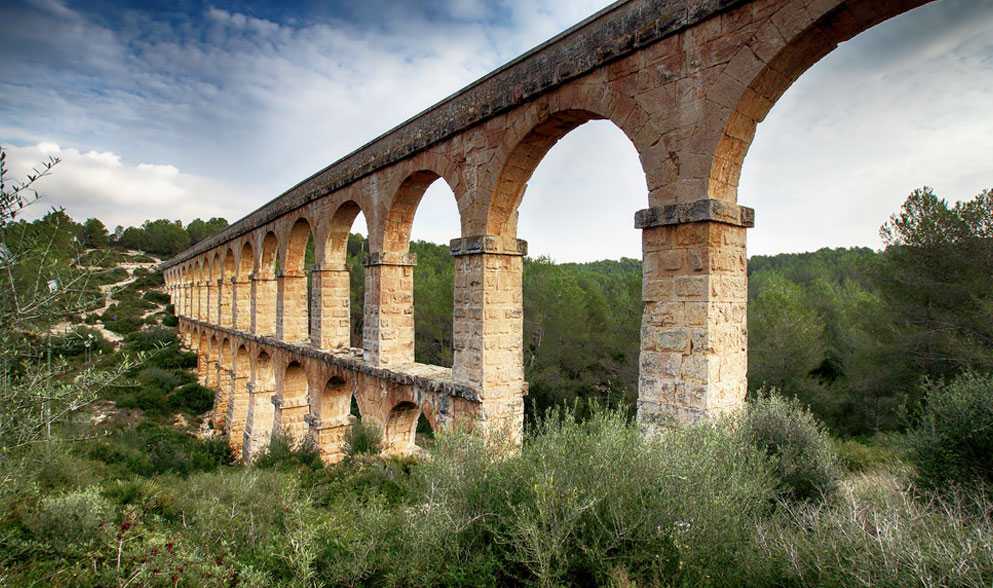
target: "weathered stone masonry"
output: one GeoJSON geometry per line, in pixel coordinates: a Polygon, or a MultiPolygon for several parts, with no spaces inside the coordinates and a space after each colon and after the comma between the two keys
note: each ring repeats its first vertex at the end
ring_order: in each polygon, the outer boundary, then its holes
{"type": "Polygon", "coordinates": [[[634,216],[643,234],[643,307],[638,415],[645,427],[670,416],[693,421],[741,404],[746,387],[746,230],[754,224],[752,211],[737,204],[737,186],[742,164],[758,124],[793,81],[840,42],[928,0],[627,0],[618,2],[317,173],[220,233],[162,265],[185,340],[200,353],[200,378],[217,392],[215,423],[228,431],[232,446],[250,460],[278,426],[294,439],[313,438],[329,462],[340,458],[353,396],[363,417],[381,423],[389,451],[410,451],[419,414],[437,428],[462,419],[495,438],[520,440],[526,383],[523,376],[521,271],[526,245],[517,235],[517,211],[530,176],[550,148],[571,130],[592,119],[609,120],[624,132],[638,151],[648,187],[647,207],[634,216]],[[454,368],[413,364],[414,323],[412,286],[416,263],[408,248],[414,213],[428,185],[443,179],[455,193],[462,234],[453,236],[454,292],[454,368]],[[350,349],[348,274],[344,264],[348,230],[361,211],[369,228],[362,349],[350,349]],[[310,300],[302,252],[313,238],[317,266],[310,271],[310,300]]]}

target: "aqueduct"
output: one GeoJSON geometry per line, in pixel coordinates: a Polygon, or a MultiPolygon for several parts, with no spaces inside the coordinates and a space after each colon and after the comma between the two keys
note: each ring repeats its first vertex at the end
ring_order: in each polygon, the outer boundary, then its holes
{"type": "Polygon", "coordinates": [[[497,70],[310,177],[223,231],[162,264],[184,343],[198,351],[201,381],[216,391],[214,421],[228,433],[232,447],[250,460],[277,428],[294,440],[313,439],[328,462],[341,458],[353,397],[362,415],[384,428],[388,450],[411,450],[420,413],[437,429],[462,420],[488,434],[519,442],[523,425],[522,266],[527,244],[517,236],[517,210],[532,172],[557,140],[587,121],[605,118],[621,129],[637,150],[647,182],[648,206],[633,216],[643,236],[643,293],[638,418],[646,427],[667,416],[691,421],[741,404],[746,390],[746,229],[753,225],[753,211],[737,204],[737,186],[742,164],[758,124],[796,78],[839,44],[874,25],[930,0],[622,0],[497,70]],[[415,212],[428,185],[447,181],[457,201],[462,233],[451,241],[454,270],[454,364],[452,369],[414,363],[413,273],[417,264],[408,247],[415,212]],[[350,347],[349,273],[345,265],[348,230],[361,211],[369,228],[361,349],[350,347]],[[304,250],[313,241],[315,264],[305,273],[304,250]]]}

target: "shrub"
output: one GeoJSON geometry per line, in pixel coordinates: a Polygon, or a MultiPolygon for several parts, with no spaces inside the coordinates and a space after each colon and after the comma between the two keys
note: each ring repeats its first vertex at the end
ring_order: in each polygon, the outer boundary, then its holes
{"type": "Polygon", "coordinates": [[[790,505],[776,518],[760,525],[758,533],[767,574],[760,582],[765,585],[788,586],[846,586],[872,588],[879,586],[961,586],[988,587],[993,583],[993,505],[981,498],[967,499],[957,494],[921,502],[892,478],[874,474],[859,477],[843,484],[832,502],[818,504],[806,503],[790,505]]]}
{"type": "Polygon", "coordinates": [[[413,471],[418,492],[402,521],[396,523],[398,536],[377,549],[388,555],[391,584],[461,584],[484,578],[493,584],[594,585],[609,583],[620,572],[634,584],[659,585],[732,584],[740,582],[735,562],[751,553],[755,520],[769,511],[775,485],[765,457],[757,449],[741,444],[725,428],[714,425],[672,429],[647,439],[622,412],[594,409],[582,423],[572,413],[554,413],[539,424],[519,455],[499,455],[477,438],[460,432],[440,434],[428,460],[413,471]]]}
{"type": "Polygon", "coordinates": [[[772,458],[775,472],[779,481],[779,496],[793,500],[813,500],[828,496],[836,487],[840,473],[830,436],[812,414],[795,399],[785,399],[774,392],[767,394],[761,394],[749,404],[739,425],[738,432],[743,442],[754,446],[772,458]]]}
{"type": "Polygon", "coordinates": [[[199,415],[209,410],[213,405],[215,395],[213,391],[194,382],[178,387],[168,398],[169,407],[174,410],[184,411],[194,415],[199,415]]]}
{"type": "Polygon", "coordinates": [[[83,551],[110,537],[114,514],[113,505],[106,499],[102,497],[95,486],[41,499],[36,512],[28,519],[28,525],[36,538],[46,543],[60,553],[83,551]]]}
{"type": "Polygon", "coordinates": [[[103,337],[100,331],[83,327],[78,327],[64,335],[52,337],[49,339],[53,353],[66,357],[80,356],[86,352],[88,342],[90,352],[94,354],[101,352],[108,353],[113,351],[113,344],[103,337]]]}
{"type": "Polygon", "coordinates": [[[903,463],[901,451],[899,447],[901,441],[894,435],[887,435],[881,434],[868,440],[854,439],[834,439],[834,448],[838,457],[839,465],[849,472],[858,473],[863,473],[884,470],[900,469],[903,463]]]}
{"type": "Polygon", "coordinates": [[[918,485],[928,489],[940,489],[951,484],[971,487],[984,485],[993,489],[993,376],[966,372],[948,383],[926,381],[923,385],[926,403],[921,424],[908,435],[910,460],[916,466],[918,485]]]}
{"type": "Polygon", "coordinates": [[[168,304],[170,301],[170,296],[163,292],[156,290],[149,290],[142,295],[143,299],[156,304],[168,304]]]}
{"type": "Polygon", "coordinates": [[[318,450],[309,437],[302,443],[294,445],[286,435],[279,432],[274,432],[266,449],[254,462],[257,468],[275,468],[303,466],[313,469],[320,469],[324,465],[318,450]]]}
{"type": "Polygon", "coordinates": [[[210,471],[232,462],[232,457],[226,440],[222,438],[200,440],[168,427],[160,426],[146,421],[133,428],[118,431],[87,446],[86,452],[89,457],[99,460],[118,470],[121,475],[134,474],[147,477],[170,473],[185,476],[195,472],[210,471]]]}
{"type": "Polygon", "coordinates": [[[366,455],[376,455],[381,452],[382,432],[377,424],[359,419],[353,423],[346,437],[345,448],[346,452],[349,456],[366,455]]]}

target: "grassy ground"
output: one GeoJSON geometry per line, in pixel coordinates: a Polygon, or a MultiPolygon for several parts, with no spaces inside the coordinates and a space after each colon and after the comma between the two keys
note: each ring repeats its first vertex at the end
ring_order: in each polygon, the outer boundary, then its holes
{"type": "Polygon", "coordinates": [[[625,412],[595,409],[580,419],[559,410],[533,424],[521,452],[500,453],[465,431],[438,434],[423,457],[379,458],[374,431],[357,428],[345,463],[326,468],[312,450],[292,450],[277,438],[254,466],[235,465],[224,440],[196,438],[198,416],[211,407],[212,393],[195,383],[195,356],[179,348],[167,308],[158,316],[146,306],[164,304],[157,275],[133,270],[102,316],[118,305],[107,327],[120,326],[120,341],[106,340],[96,331],[54,338],[56,353],[79,365],[110,365],[126,354],[147,354],[146,360],[59,433],[77,441],[53,441],[26,447],[0,458],[0,586],[506,586],[510,585],[717,586],[990,586],[993,582],[993,507],[985,486],[919,491],[914,444],[898,434],[846,440],[833,439],[797,405],[770,397],[752,405],[748,413],[701,426],[677,426],[645,437],[625,412]]]}

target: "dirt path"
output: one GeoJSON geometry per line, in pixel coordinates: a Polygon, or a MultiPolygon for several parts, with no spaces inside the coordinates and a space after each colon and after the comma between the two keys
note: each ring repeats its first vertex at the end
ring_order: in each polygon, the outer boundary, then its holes
{"type": "MultiPolygon", "coordinates": [[[[102,316],[115,302],[114,293],[126,287],[138,279],[135,273],[135,269],[153,269],[160,264],[161,260],[144,253],[129,250],[125,252],[130,255],[143,255],[154,260],[150,262],[125,262],[115,266],[127,271],[128,277],[118,282],[100,286],[100,291],[104,298],[104,303],[102,307],[85,312],[81,314],[83,319],[92,315],[102,316]]],[[[116,344],[123,340],[122,336],[105,328],[101,319],[95,323],[88,326],[101,333],[103,337],[116,344]]],[[[143,318],[165,309],[165,305],[159,305],[154,309],[150,310],[144,314],[143,318]]],[[[101,271],[114,268],[87,268],[101,271]]],[[[56,326],[53,330],[61,328],[65,326],[61,324],[56,326]]]]}

